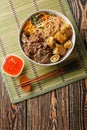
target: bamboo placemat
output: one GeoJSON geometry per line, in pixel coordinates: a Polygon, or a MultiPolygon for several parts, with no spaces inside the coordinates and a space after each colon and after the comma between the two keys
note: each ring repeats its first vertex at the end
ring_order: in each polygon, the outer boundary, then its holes
{"type": "Polygon", "coordinates": [[[32,85],[32,89],[31,92],[23,92],[21,88],[17,87],[17,84],[19,84],[19,77],[15,78],[14,78],[7,76],[1,72],[2,75],[4,79],[5,85],[6,88],[9,95],[10,99],[12,103],[16,103],[33,97],[40,95],[55,89],[59,88],[76,81],[84,78],[87,77],[87,54],[84,43],[82,40],[77,27],[68,4],[67,0],[23,0],[25,1],[19,0],[1,0],[0,3],[0,67],[1,65],[3,60],[7,54],[14,54],[18,55],[23,58],[25,62],[25,66],[22,74],[24,74],[30,79],[34,78],[47,73],[53,70],[62,68],[65,70],[66,68],[64,67],[69,65],[68,64],[72,61],[78,61],[81,68],[75,69],[75,67],[73,63],[69,69],[73,71],[68,71],[66,70],[64,74],[60,75],[55,78],[52,78],[47,80],[41,81],[37,83],[32,85]],[[72,23],[75,29],[76,33],[76,44],[74,49],[71,55],[67,58],[66,62],[63,62],[63,64],[53,66],[49,67],[44,67],[40,66],[28,61],[24,55],[22,54],[18,44],[18,31],[24,19],[30,14],[34,12],[35,11],[40,10],[43,9],[50,9],[58,11],[62,13],[68,17],[72,23]]]}

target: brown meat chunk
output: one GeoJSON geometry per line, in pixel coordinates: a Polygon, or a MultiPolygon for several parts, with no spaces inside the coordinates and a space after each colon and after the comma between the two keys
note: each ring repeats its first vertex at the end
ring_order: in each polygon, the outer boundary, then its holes
{"type": "Polygon", "coordinates": [[[27,38],[24,32],[22,34],[22,42],[25,43],[26,43],[28,39],[27,38]]]}
{"type": "Polygon", "coordinates": [[[40,63],[49,63],[50,62],[50,58],[52,51],[51,53],[51,48],[48,46],[46,42],[44,42],[41,35],[32,34],[29,38],[27,42],[28,43],[23,43],[22,47],[26,55],[33,60],[40,63]]]}

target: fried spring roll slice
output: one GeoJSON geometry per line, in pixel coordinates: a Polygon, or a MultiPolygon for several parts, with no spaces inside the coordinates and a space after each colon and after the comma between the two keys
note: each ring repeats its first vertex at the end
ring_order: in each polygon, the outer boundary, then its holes
{"type": "Polygon", "coordinates": [[[72,42],[69,40],[64,43],[64,48],[68,49],[72,48],[72,42]]]}
{"type": "Polygon", "coordinates": [[[64,36],[65,34],[68,39],[72,34],[72,29],[70,24],[65,24],[61,27],[60,31],[64,36]]]}
{"type": "Polygon", "coordinates": [[[54,39],[61,43],[62,45],[67,39],[66,35],[65,35],[60,32],[58,32],[54,35],[54,39]]]}
{"type": "Polygon", "coordinates": [[[61,43],[62,44],[67,41],[72,34],[72,29],[70,24],[66,24],[62,25],[62,26],[59,32],[58,32],[54,35],[54,39],[61,43]]]}

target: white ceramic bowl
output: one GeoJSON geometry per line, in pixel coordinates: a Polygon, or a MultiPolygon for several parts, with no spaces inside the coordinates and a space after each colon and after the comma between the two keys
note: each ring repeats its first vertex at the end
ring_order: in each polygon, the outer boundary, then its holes
{"type": "Polygon", "coordinates": [[[58,12],[59,11],[49,10],[39,10],[41,11],[37,11],[28,16],[24,21],[21,26],[19,32],[19,45],[23,53],[29,60],[30,61],[36,64],[38,64],[44,66],[49,66],[58,64],[64,61],[65,61],[65,60],[71,53],[75,45],[75,31],[73,26],[69,19],[64,15],[63,14],[58,12]],[[73,33],[71,38],[72,44],[72,48],[68,49],[68,50],[64,57],[60,60],[56,62],[45,64],[39,63],[31,59],[27,56],[26,55],[23,50],[21,46],[21,34],[24,26],[27,20],[31,18],[31,16],[40,12],[45,12],[43,11],[50,13],[50,14],[54,14],[61,17],[68,23],[71,25],[72,31],[73,33]]]}

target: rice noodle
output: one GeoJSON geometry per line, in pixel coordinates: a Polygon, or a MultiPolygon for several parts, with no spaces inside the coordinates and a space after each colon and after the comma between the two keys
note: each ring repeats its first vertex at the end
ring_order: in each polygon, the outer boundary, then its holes
{"type": "MultiPolygon", "coordinates": [[[[47,22],[46,20],[40,22],[36,25],[36,29],[37,31],[42,33],[44,38],[51,36],[52,36],[57,32],[60,30],[60,19],[56,18],[58,17],[53,15],[53,16],[50,15],[48,19],[47,18],[47,22]]],[[[63,19],[63,21],[64,21],[64,20],[63,19]]]]}

